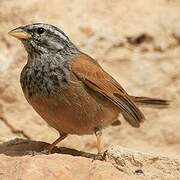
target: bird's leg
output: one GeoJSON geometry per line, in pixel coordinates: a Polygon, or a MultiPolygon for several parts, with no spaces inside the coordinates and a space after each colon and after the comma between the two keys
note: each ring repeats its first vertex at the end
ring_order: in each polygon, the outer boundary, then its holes
{"type": "Polygon", "coordinates": [[[101,150],[102,146],[101,148],[101,142],[102,130],[99,128],[95,128],[95,132],[94,130],[96,136],[97,142],[97,147],[98,153],[96,154],[101,155],[102,155],[102,148],[101,150]]]}
{"type": "Polygon", "coordinates": [[[47,147],[47,151],[50,153],[55,146],[60,142],[67,137],[67,134],[63,133],[60,133],[60,137],[57,139],[51,144],[47,147]]]}

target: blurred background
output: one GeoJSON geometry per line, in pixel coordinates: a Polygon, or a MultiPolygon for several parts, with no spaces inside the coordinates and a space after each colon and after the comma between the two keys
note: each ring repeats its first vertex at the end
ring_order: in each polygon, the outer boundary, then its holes
{"type": "MultiPolygon", "coordinates": [[[[139,96],[148,96],[173,100],[171,107],[167,109],[160,109],[142,108],[147,120],[142,124],[141,128],[137,129],[133,128],[119,116],[122,125],[117,127],[110,127],[104,130],[103,135],[103,141],[106,149],[109,145],[115,144],[134,149],[147,152],[174,155],[180,154],[180,102],[179,98],[180,92],[180,0],[129,0],[73,0],[69,1],[65,0],[0,0],[0,142],[4,142],[17,137],[28,138],[32,140],[43,141],[51,143],[58,137],[58,133],[47,125],[35,112],[26,101],[21,90],[19,80],[21,70],[26,63],[26,53],[20,42],[8,36],[7,32],[18,26],[35,22],[40,22],[49,23],[61,28],[80,49],[84,52],[95,58],[104,68],[108,72],[131,94],[139,96]]],[[[70,136],[59,145],[86,151],[96,152],[94,136],[70,136]]]]}

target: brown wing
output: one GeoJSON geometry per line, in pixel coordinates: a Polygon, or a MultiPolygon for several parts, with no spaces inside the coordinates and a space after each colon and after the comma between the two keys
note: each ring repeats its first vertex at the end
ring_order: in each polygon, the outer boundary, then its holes
{"type": "Polygon", "coordinates": [[[115,79],[112,78],[109,74],[105,72],[97,62],[93,59],[85,54],[82,54],[75,57],[71,60],[71,68],[73,73],[86,85],[94,91],[101,93],[102,95],[108,99],[118,107],[119,107],[124,117],[131,125],[135,127],[139,127],[140,123],[144,120],[144,116],[132,100],[131,98],[115,79]]]}

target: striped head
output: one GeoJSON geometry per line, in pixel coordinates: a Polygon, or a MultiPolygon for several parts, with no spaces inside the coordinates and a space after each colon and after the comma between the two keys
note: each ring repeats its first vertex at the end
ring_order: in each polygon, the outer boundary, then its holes
{"type": "Polygon", "coordinates": [[[41,54],[46,54],[44,53],[52,54],[63,51],[69,52],[69,53],[78,51],[74,44],[73,44],[63,31],[53,25],[41,23],[34,23],[36,24],[32,24],[18,27],[9,32],[10,35],[20,40],[23,44],[28,54],[38,53],[41,54]]]}

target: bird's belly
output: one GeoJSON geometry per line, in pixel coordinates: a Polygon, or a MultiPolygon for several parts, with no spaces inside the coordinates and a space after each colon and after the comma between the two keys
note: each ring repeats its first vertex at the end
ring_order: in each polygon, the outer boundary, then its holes
{"type": "Polygon", "coordinates": [[[39,96],[37,95],[29,97],[31,98],[26,97],[28,101],[39,115],[51,126],[58,130],[59,132],[63,132],[69,134],[76,134],[80,135],[85,134],[89,134],[93,133],[95,128],[100,127],[105,127],[113,122],[117,117],[120,111],[111,102],[100,95],[91,90],[85,88],[81,82],[77,82],[72,84],[66,89],[57,92],[52,95],[46,96],[39,96]]]}

